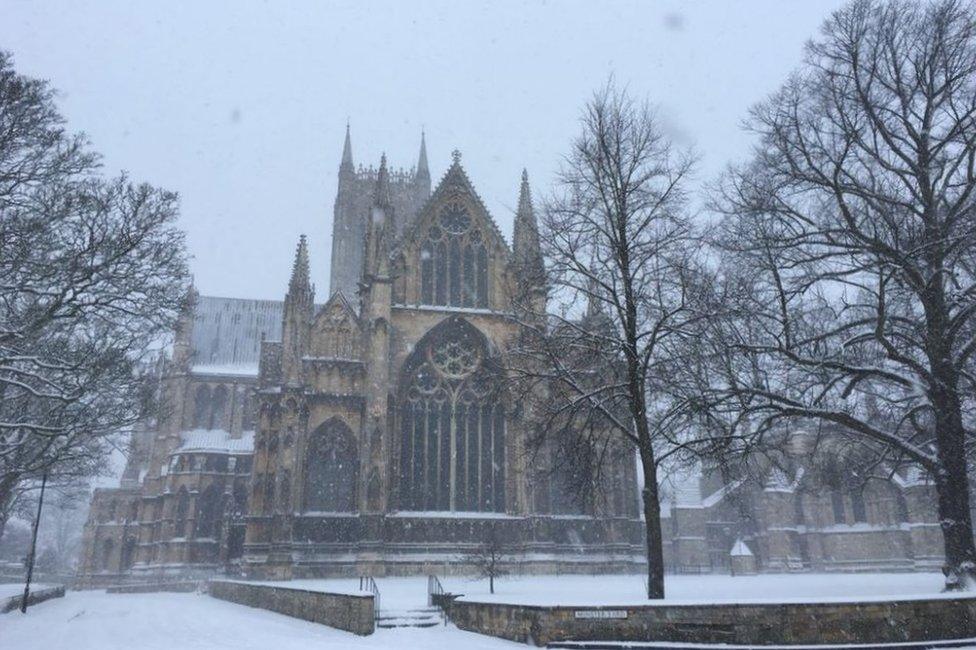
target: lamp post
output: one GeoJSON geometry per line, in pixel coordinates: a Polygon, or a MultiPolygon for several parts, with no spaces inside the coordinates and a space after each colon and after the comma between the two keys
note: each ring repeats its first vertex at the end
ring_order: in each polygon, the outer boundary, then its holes
{"type": "Polygon", "coordinates": [[[30,586],[36,555],[36,544],[42,509],[44,496],[48,474],[46,470],[43,475],[36,516],[33,526],[31,545],[28,560],[28,564],[24,592],[20,609],[22,613],[26,613],[28,603],[30,586]]]}

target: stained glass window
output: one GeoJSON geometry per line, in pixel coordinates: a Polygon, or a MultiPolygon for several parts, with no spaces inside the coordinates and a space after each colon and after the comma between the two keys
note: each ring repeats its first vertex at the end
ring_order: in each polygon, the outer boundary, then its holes
{"type": "Polygon", "coordinates": [[[443,305],[465,307],[488,307],[488,257],[481,233],[473,223],[468,211],[460,202],[452,201],[442,208],[438,218],[430,228],[420,251],[421,303],[429,305],[443,305]]]}
{"type": "Polygon", "coordinates": [[[400,459],[400,506],[402,510],[480,511],[505,511],[505,409],[498,399],[498,378],[488,364],[488,352],[484,337],[478,330],[462,319],[453,319],[434,329],[416,348],[405,366],[405,379],[399,415],[401,440],[400,459]]]}

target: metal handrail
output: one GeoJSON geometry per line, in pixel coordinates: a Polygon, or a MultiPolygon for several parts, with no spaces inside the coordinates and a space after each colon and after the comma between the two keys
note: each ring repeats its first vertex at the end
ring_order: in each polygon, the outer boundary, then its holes
{"type": "Polygon", "coordinates": [[[433,595],[441,595],[445,593],[445,591],[442,584],[435,575],[428,575],[428,582],[427,590],[428,594],[428,606],[433,606],[433,595]]]}
{"type": "Polygon", "coordinates": [[[360,575],[360,591],[368,591],[372,593],[374,600],[374,620],[378,620],[380,616],[380,604],[381,600],[380,591],[373,577],[366,575],[360,575]]]}

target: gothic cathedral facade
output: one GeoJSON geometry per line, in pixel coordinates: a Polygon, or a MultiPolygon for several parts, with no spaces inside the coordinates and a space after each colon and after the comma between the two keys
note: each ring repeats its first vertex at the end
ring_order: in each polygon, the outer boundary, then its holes
{"type": "MultiPolygon", "coordinates": [[[[157,367],[159,401],[166,407],[136,430],[119,488],[100,488],[94,492],[78,572],[79,584],[96,585],[224,573],[278,579],[333,576],[464,572],[473,552],[484,542],[501,539],[512,570],[527,572],[640,572],[645,559],[634,454],[621,448],[600,499],[581,502],[569,493],[558,462],[531,446],[520,397],[507,391],[502,357],[519,333],[512,298],[533,300],[536,312],[545,306],[546,294],[538,231],[527,178],[523,172],[511,245],[505,240],[462,167],[459,153],[433,190],[423,138],[417,165],[409,171],[355,167],[347,128],[333,218],[330,294],[317,304],[310,272],[308,243],[301,237],[284,301],[195,296],[177,331],[172,354],[157,367]]],[[[941,536],[928,480],[908,474],[863,490],[826,489],[801,468],[793,477],[771,476],[760,485],[717,482],[715,473],[688,475],[663,488],[662,518],[666,569],[673,572],[729,571],[730,550],[749,548],[760,571],[932,569],[941,563],[941,536]]]]}

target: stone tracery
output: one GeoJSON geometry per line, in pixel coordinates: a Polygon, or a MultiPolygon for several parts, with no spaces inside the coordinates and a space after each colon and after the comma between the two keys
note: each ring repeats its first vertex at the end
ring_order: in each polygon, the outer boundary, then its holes
{"type": "Polygon", "coordinates": [[[497,377],[487,362],[487,345],[482,334],[463,319],[451,319],[432,330],[418,346],[407,363],[400,407],[400,466],[401,510],[485,511],[505,511],[504,471],[505,409],[498,399],[497,377]]]}

